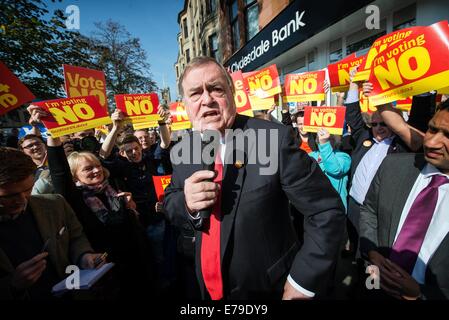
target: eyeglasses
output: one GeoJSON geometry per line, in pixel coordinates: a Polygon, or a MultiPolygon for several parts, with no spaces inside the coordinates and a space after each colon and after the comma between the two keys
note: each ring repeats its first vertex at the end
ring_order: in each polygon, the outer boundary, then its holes
{"type": "Polygon", "coordinates": [[[371,127],[377,127],[379,125],[383,127],[387,127],[387,126],[385,122],[372,122],[370,123],[371,127]]]}
{"type": "Polygon", "coordinates": [[[42,144],[42,142],[33,142],[35,143],[31,143],[25,146],[22,145],[22,149],[30,150],[31,148],[36,147],[40,147],[42,144]]]}

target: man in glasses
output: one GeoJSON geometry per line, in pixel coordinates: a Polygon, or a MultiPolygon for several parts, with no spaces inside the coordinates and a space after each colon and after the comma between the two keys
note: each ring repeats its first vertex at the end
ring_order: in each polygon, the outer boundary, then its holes
{"type": "Polygon", "coordinates": [[[47,160],[47,148],[41,137],[33,134],[28,134],[19,140],[19,149],[31,158],[37,167],[37,169],[34,177],[36,181],[44,170],[48,169],[47,160]]]}
{"type": "MultiPolygon", "coordinates": [[[[351,82],[345,103],[346,109],[346,114],[345,119],[351,130],[351,134],[355,142],[355,146],[351,155],[352,159],[350,177],[348,186],[349,190],[348,209],[348,232],[351,248],[355,252],[357,252],[359,229],[360,205],[362,205],[372,180],[384,158],[390,153],[405,152],[410,151],[406,141],[402,140],[400,135],[395,135],[393,129],[385,124],[379,111],[373,113],[367,126],[362,117],[359,101],[359,84],[351,82]]],[[[402,114],[398,109],[389,108],[390,111],[395,112],[402,120],[402,114]]],[[[355,69],[350,73],[355,75],[355,69]]],[[[378,109],[383,109],[379,105],[378,109]]]]}

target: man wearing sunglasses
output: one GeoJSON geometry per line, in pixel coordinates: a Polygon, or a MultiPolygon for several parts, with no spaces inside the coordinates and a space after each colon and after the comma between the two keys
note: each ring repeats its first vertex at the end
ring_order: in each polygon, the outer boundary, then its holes
{"type": "MultiPolygon", "coordinates": [[[[365,123],[362,117],[359,101],[359,84],[351,82],[345,103],[346,109],[346,114],[345,119],[351,129],[351,134],[355,142],[355,146],[351,155],[352,159],[350,177],[348,186],[349,190],[348,209],[348,234],[353,252],[357,252],[359,229],[360,206],[364,201],[372,180],[384,158],[390,153],[405,152],[410,151],[406,142],[402,140],[400,135],[395,135],[393,129],[387,126],[378,110],[374,112],[369,123],[365,123]]],[[[402,117],[401,111],[389,107],[390,111],[398,113],[398,117],[402,117]]]]}

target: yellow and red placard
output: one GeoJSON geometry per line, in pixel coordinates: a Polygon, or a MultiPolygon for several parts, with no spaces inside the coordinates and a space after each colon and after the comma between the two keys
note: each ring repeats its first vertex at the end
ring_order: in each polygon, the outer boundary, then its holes
{"type": "Polygon", "coordinates": [[[275,103],[275,98],[274,96],[265,98],[260,98],[256,96],[249,96],[250,101],[252,109],[252,110],[256,111],[257,110],[267,110],[271,108],[275,103]]]}
{"type": "Polygon", "coordinates": [[[377,109],[378,108],[369,103],[369,98],[364,95],[362,90],[360,90],[359,93],[359,100],[361,112],[366,112],[370,114],[374,113],[377,109]]]}
{"type": "Polygon", "coordinates": [[[145,123],[161,120],[160,116],[157,112],[159,101],[158,97],[156,93],[151,93],[147,94],[120,94],[114,96],[116,103],[117,108],[122,111],[133,124],[138,123],[147,122],[145,123]]]}
{"type": "Polygon", "coordinates": [[[107,109],[106,81],[105,76],[103,71],[95,70],[82,67],[67,65],[63,65],[65,84],[65,88],[67,97],[92,96],[97,97],[101,106],[107,109]]]}
{"type": "Polygon", "coordinates": [[[245,87],[245,83],[243,77],[242,71],[239,70],[231,74],[231,77],[233,81],[235,90],[234,98],[236,106],[236,112],[240,114],[246,115],[252,117],[254,116],[253,112],[251,108],[251,104],[247,92],[247,88],[245,87]]]}
{"type": "Polygon", "coordinates": [[[358,57],[354,54],[344,59],[335,63],[328,65],[329,80],[332,93],[333,92],[346,92],[349,88],[349,84],[350,80],[349,73],[352,69],[358,66],[362,63],[366,56],[358,57]]]}
{"type": "Polygon", "coordinates": [[[164,192],[166,188],[170,183],[171,179],[171,175],[166,175],[164,176],[153,176],[153,180],[158,202],[162,202],[164,198],[164,192]]]}
{"type": "Polygon", "coordinates": [[[326,128],[330,134],[342,135],[345,118],[346,107],[341,106],[335,106],[331,107],[327,106],[322,106],[318,107],[312,106],[305,106],[304,109],[304,131],[309,132],[317,132],[321,128],[326,128]]]}
{"type": "Polygon", "coordinates": [[[181,102],[170,103],[170,110],[172,122],[171,129],[173,131],[188,129],[189,129],[193,126],[189,120],[186,110],[185,105],[181,102]]]}
{"type": "Polygon", "coordinates": [[[35,97],[33,94],[0,60],[0,116],[19,107],[25,103],[32,101],[35,97]]]}
{"type": "Polygon", "coordinates": [[[408,28],[403,39],[400,39],[381,52],[374,58],[370,75],[369,80],[373,85],[373,89],[369,97],[370,104],[377,105],[383,104],[433,90],[437,90],[442,88],[447,87],[449,76],[449,59],[447,59],[449,52],[449,29],[447,21],[442,21],[427,27],[416,27],[408,28]]]}
{"type": "Polygon", "coordinates": [[[382,53],[388,48],[394,45],[399,41],[406,39],[410,36],[411,30],[412,28],[401,29],[378,38],[374,41],[364,59],[360,65],[357,72],[353,78],[353,81],[357,82],[361,81],[365,81],[370,78],[371,70],[374,60],[378,54],[382,53]]]}
{"type": "Polygon", "coordinates": [[[412,101],[413,97],[411,96],[404,99],[398,100],[397,99],[395,108],[400,110],[403,111],[410,112],[412,104],[412,101]]]}
{"type": "Polygon", "coordinates": [[[140,122],[132,123],[134,131],[135,130],[137,130],[151,128],[157,127],[159,126],[158,121],[152,121],[148,122],[140,122]]]}
{"type": "Polygon", "coordinates": [[[263,69],[247,73],[243,73],[244,82],[245,82],[244,86],[248,87],[248,94],[250,99],[252,110],[263,110],[270,109],[274,103],[274,99],[272,99],[273,96],[282,92],[280,82],[276,65],[272,65],[263,69]]]}
{"type": "Polygon", "coordinates": [[[82,97],[60,99],[35,102],[34,104],[43,108],[51,114],[51,116],[43,117],[42,121],[45,126],[50,132],[53,137],[56,137],[97,127],[103,125],[112,123],[107,111],[107,110],[100,105],[97,98],[93,96],[88,96],[82,97]]]}
{"type": "Polygon", "coordinates": [[[283,101],[287,103],[290,102],[318,101],[325,100],[324,84],[325,78],[325,70],[319,70],[321,71],[308,72],[297,74],[287,74],[285,78],[284,85],[284,94],[283,101]]]}

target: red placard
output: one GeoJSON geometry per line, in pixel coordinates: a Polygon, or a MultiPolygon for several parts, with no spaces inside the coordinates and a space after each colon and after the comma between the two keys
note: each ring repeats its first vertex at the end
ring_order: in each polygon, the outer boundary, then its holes
{"type": "Polygon", "coordinates": [[[321,71],[307,72],[299,74],[287,74],[285,78],[284,87],[284,102],[293,102],[316,101],[321,101],[325,100],[324,84],[325,76],[325,70],[319,70],[321,71]]]}
{"type": "Polygon", "coordinates": [[[65,88],[67,97],[94,96],[99,100],[100,105],[107,109],[106,81],[105,76],[103,71],[95,70],[82,67],[67,65],[63,65],[65,84],[65,88]]]}
{"type": "Polygon", "coordinates": [[[380,53],[374,58],[370,74],[369,80],[373,85],[373,89],[369,97],[370,104],[377,105],[383,104],[433,90],[437,90],[446,87],[449,79],[449,59],[447,59],[449,52],[449,29],[447,21],[442,21],[427,27],[414,27],[405,29],[403,38],[401,38],[380,53]]]}
{"type": "Polygon", "coordinates": [[[359,100],[361,112],[366,112],[369,114],[370,114],[374,113],[377,109],[378,108],[369,103],[369,99],[364,95],[362,90],[360,90],[359,93],[359,100]]]}
{"type": "Polygon", "coordinates": [[[120,94],[114,96],[116,103],[117,108],[123,112],[133,123],[146,122],[162,120],[157,112],[157,108],[159,104],[159,100],[156,93],[150,93],[148,94],[120,94]]]}
{"type": "Polygon", "coordinates": [[[321,128],[325,128],[332,134],[342,135],[345,117],[346,108],[342,106],[337,106],[333,107],[323,106],[318,107],[310,106],[306,106],[304,109],[304,131],[309,132],[317,132],[321,128]]]}
{"type": "Polygon", "coordinates": [[[366,56],[356,57],[354,53],[353,55],[333,64],[328,65],[329,81],[332,92],[344,92],[348,90],[349,86],[349,73],[353,68],[358,66],[362,63],[366,56]]]}
{"type": "Polygon", "coordinates": [[[192,127],[191,123],[186,112],[185,105],[181,102],[170,103],[170,110],[172,122],[171,129],[173,131],[188,129],[192,127]]]}
{"type": "Polygon", "coordinates": [[[259,98],[265,98],[273,96],[277,94],[281,93],[282,89],[281,90],[280,82],[276,65],[274,64],[266,68],[249,73],[243,74],[246,86],[249,90],[249,96],[255,96],[259,98]]]}
{"type": "Polygon", "coordinates": [[[170,183],[171,179],[171,175],[166,175],[164,176],[153,176],[153,180],[158,202],[162,202],[164,198],[164,192],[166,188],[170,183]]]}
{"type": "Polygon", "coordinates": [[[242,71],[238,71],[231,74],[235,89],[234,100],[235,100],[236,108],[237,113],[242,114],[253,117],[253,112],[251,108],[251,104],[247,92],[247,88],[245,87],[245,83],[243,77],[242,71]]]}
{"type": "Polygon", "coordinates": [[[107,110],[100,105],[97,98],[93,96],[88,96],[84,97],[70,98],[42,101],[34,103],[34,104],[43,108],[52,115],[41,119],[44,125],[49,130],[53,137],[57,137],[68,134],[94,128],[102,125],[109,124],[112,122],[107,112],[107,110]]]}
{"type": "Polygon", "coordinates": [[[0,116],[19,107],[25,103],[29,102],[35,99],[35,97],[33,94],[0,60],[0,116]]]}
{"type": "Polygon", "coordinates": [[[376,56],[384,51],[389,47],[395,44],[402,39],[406,39],[410,34],[410,27],[405,29],[401,29],[378,38],[371,46],[368,52],[359,67],[358,70],[353,79],[353,81],[365,81],[369,79],[373,63],[376,56]]]}
{"type": "Polygon", "coordinates": [[[412,104],[412,98],[413,98],[412,96],[404,99],[398,100],[397,99],[396,104],[395,108],[396,108],[402,111],[410,112],[412,104]]]}

